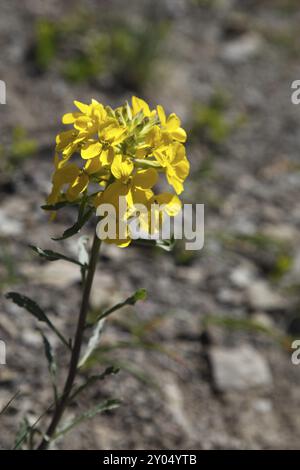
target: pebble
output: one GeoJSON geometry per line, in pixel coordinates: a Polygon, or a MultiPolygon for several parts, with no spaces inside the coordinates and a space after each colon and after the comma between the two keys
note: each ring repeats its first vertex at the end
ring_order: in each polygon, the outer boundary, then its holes
{"type": "Polygon", "coordinates": [[[218,390],[225,392],[236,390],[246,390],[253,387],[271,386],[272,382],[272,375],[268,364],[263,356],[251,346],[247,345],[233,348],[213,347],[209,353],[214,382],[218,390]]]}
{"type": "Polygon", "coordinates": [[[247,295],[248,301],[251,307],[257,310],[267,311],[272,310],[279,310],[285,307],[285,301],[278,293],[271,289],[269,285],[266,281],[260,280],[261,281],[256,281],[250,284],[247,290],[247,295]]]}

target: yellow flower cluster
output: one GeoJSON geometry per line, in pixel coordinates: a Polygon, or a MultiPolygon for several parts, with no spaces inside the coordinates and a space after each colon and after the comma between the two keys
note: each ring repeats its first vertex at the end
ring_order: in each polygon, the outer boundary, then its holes
{"type": "MultiPolygon", "coordinates": [[[[173,113],[167,117],[162,106],[157,106],[156,110],[151,110],[145,101],[133,96],[131,106],[127,103],[115,109],[105,106],[93,99],[89,105],[76,101],[74,103],[78,111],[64,115],[62,119],[63,124],[72,125],[72,129],[59,133],[56,138],[55,169],[52,180],[53,186],[47,201],[48,205],[54,205],[62,201],[76,202],[86,197],[90,205],[96,208],[101,204],[112,203],[117,209],[120,196],[125,196],[128,207],[127,217],[130,217],[131,210],[138,204],[143,204],[149,207],[154,203],[164,205],[166,213],[174,215],[180,204],[178,196],[183,190],[183,184],[189,172],[189,164],[185,150],[186,133],[182,127],[179,118],[173,113]],[[167,181],[177,194],[168,193],[154,194],[154,187],[158,182],[160,174],[165,174],[167,181]],[[94,193],[88,193],[93,184],[94,193]]],[[[131,242],[129,233],[125,240],[112,240],[120,245],[127,245],[131,242]]]]}

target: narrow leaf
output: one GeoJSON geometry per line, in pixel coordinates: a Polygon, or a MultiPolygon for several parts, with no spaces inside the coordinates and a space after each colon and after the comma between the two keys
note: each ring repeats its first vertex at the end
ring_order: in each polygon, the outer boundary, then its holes
{"type": "Polygon", "coordinates": [[[82,267],[83,265],[80,261],[64,255],[60,253],[55,252],[51,250],[44,250],[38,247],[32,246],[34,245],[29,245],[30,248],[41,257],[47,259],[45,260],[51,261],[64,260],[73,263],[82,267]]]}
{"type": "Polygon", "coordinates": [[[85,383],[78,387],[73,393],[70,398],[70,400],[72,400],[78,395],[86,388],[94,383],[98,381],[104,380],[107,376],[114,375],[118,373],[120,369],[118,367],[110,366],[108,367],[107,367],[103,373],[90,376],[85,383]]]}
{"type": "Polygon", "coordinates": [[[15,292],[10,292],[5,295],[6,298],[11,300],[20,307],[23,308],[33,315],[37,320],[46,323],[52,330],[69,349],[70,347],[68,342],[52,323],[45,313],[39,306],[36,302],[29,298],[25,296],[15,292]]]}
{"type": "Polygon", "coordinates": [[[28,436],[31,429],[28,419],[25,417],[24,417],[19,427],[15,440],[15,444],[13,450],[17,450],[20,449],[23,442],[26,442],[28,436]]]}
{"type": "Polygon", "coordinates": [[[133,295],[129,297],[124,301],[119,303],[100,314],[97,318],[96,321],[100,321],[108,316],[112,313],[128,305],[133,305],[140,300],[145,300],[147,296],[147,291],[144,289],[138,289],[133,295]]]}
{"type": "Polygon", "coordinates": [[[48,364],[48,368],[50,375],[53,388],[54,396],[56,404],[57,402],[58,396],[56,384],[56,376],[57,366],[52,347],[50,343],[47,338],[41,330],[41,334],[43,341],[45,354],[48,364]]]}
{"type": "Polygon", "coordinates": [[[78,365],[79,368],[83,366],[92,353],[97,347],[100,339],[100,336],[103,330],[104,324],[105,323],[104,319],[100,319],[96,325],[90,338],[85,352],[83,356],[78,365]]]}
{"type": "Polygon", "coordinates": [[[66,230],[64,232],[62,236],[57,238],[51,238],[55,241],[58,241],[66,239],[78,233],[91,216],[94,210],[93,208],[89,208],[86,212],[81,215],[80,216],[77,221],[73,226],[66,230]]]}
{"type": "Polygon", "coordinates": [[[156,246],[161,249],[166,250],[164,251],[170,252],[174,249],[175,243],[176,243],[174,238],[173,238],[169,240],[157,240],[156,242],[156,246]]]}
{"type": "Polygon", "coordinates": [[[56,211],[66,206],[72,204],[68,201],[62,201],[55,204],[48,204],[41,206],[42,209],[48,211],[56,211]]]}
{"type": "Polygon", "coordinates": [[[16,399],[20,392],[21,391],[17,391],[12,397],[4,406],[0,412],[0,416],[5,413],[10,406],[12,402],[16,399]]]}
{"type": "Polygon", "coordinates": [[[62,430],[57,433],[54,437],[55,440],[62,435],[64,435],[72,429],[84,421],[92,418],[98,414],[103,412],[106,411],[114,409],[120,406],[121,402],[118,400],[114,399],[110,399],[102,403],[85,412],[73,421],[65,426],[62,430]]]}
{"type": "Polygon", "coordinates": [[[83,236],[79,238],[78,243],[78,256],[79,264],[82,266],[87,266],[89,263],[89,255],[86,246],[88,242],[89,238],[87,236],[83,236]]]}

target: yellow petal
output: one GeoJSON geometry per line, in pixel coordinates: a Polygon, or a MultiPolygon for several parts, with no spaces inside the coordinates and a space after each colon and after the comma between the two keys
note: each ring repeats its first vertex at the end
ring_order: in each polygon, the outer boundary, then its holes
{"type": "Polygon", "coordinates": [[[59,169],[54,173],[53,178],[53,184],[60,186],[61,186],[67,183],[72,183],[77,177],[80,171],[80,169],[74,164],[69,164],[59,169]]]}
{"type": "Polygon", "coordinates": [[[90,140],[83,145],[81,149],[81,157],[84,159],[88,159],[93,158],[99,156],[102,150],[102,145],[100,142],[92,140],[90,140]]]}
{"type": "Polygon", "coordinates": [[[111,165],[113,161],[114,157],[114,151],[112,147],[107,148],[109,149],[103,150],[102,151],[100,157],[100,159],[103,165],[106,166],[111,165]]]}
{"type": "Polygon", "coordinates": [[[90,106],[81,102],[74,100],[74,104],[82,113],[87,114],[89,112],[90,106]]]}
{"type": "Polygon", "coordinates": [[[179,127],[177,129],[171,132],[172,137],[180,142],[186,142],[187,138],[187,136],[186,132],[183,128],[179,127]]]}
{"type": "Polygon", "coordinates": [[[181,123],[179,118],[178,117],[175,113],[172,113],[168,118],[166,124],[167,130],[169,131],[173,131],[177,129],[179,127],[181,123]]]}
{"type": "Polygon", "coordinates": [[[96,158],[89,159],[85,165],[84,170],[90,175],[97,173],[103,168],[103,166],[101,162],[100,157],[94,157],[96,158]]]}
{"type": "Polygon", "coordinates": [[[180,212],[182,205],[180,199],[176,195],[169,193],[162,193],[154,197],[155,201],[159,206],[163,206],[162,209],[164,211],[170,216],[174,216],[178,214],[180,212]]]}
{"type": "Polygon", "coordinates": [[[134,166],[132,161],[127,158],[122,156],[119,154],[115,156],[111,167],[111,171],[115,178],[119,180],[127,180],[131,174],[133,170],[134,166]]]}
{"type": "Polygon", "coordinates": [[[67,113],[63,115],[62,120],[63,124],[73,124],[80,115],[82,114],[74,112],[76,113],[67,113]]]}
{"type": "Polygon", "coordinates": [[[157,111],[160,121],[163,126],[166,124],[166,115],[164,109],[164,108],[160,105],[157,106],[157,111]]]}
{"type": "Polygon", "coordinates": [[[135,116],[138,112],[142,110],[144,115],[144,116],[149,117],[151,113],[149,106],[145,101],[135,96],[133,96],[132,99],[132,105],[133,115],[135,116]]]}
{"type": "Polygon", "coordinates": [[[66,196],[69,201],[72,201],[77,199],[79,195],[80,194],[86,189],[88,185],[89,179],[88,175],[86,173],[82,172],[69,187],[66,193],[66,196]]]}
{"type": "Polygon", "coordinates": [[[138,170],[132,181],[132,185],[142,189],[149,189],[151,188],[157,183],[158,177],[157,171],[151,168],[144,170],[138,170]]]}
{"type": "Polygon", "coordinates": [[[181,194],[184,188],[181,180],[177,177],[175,172],[173,168],[171,167],[167,167],[167,172],[166,174],[168,183],[174,188],[177,194],[181,194]]]}

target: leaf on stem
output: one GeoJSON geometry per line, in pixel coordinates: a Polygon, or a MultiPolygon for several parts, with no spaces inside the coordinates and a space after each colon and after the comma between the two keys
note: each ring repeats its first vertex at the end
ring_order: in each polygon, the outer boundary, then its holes
{"type": "Polygon", "coordinates": [[[98,414],[106,411],[114,409],[120,406],[121,403],[120,400],[114,399],[109,399],[104,402],[95,406],[91,409],[85,412],[68,424],[63,428],[55,435],[53,440],[55,440],[59,437],[65,434],[84,421],[92,418],[98,414]]]}
{"type": "Polygon", "coordinates": [[[118,367],[112,366],[108,366],[103,373],[90,376],[86,381],[86,382],[74,390],[73,394],[71,395],[70,400],[72,400],[78,395],[85,389],[89,386],[98,381],[104,380],[107,376],[114,375],[118,373],[120,369],[118,367]]]}
{"type": "Polygon", "coordinates": [[[58,202],[55,204],[48,204],[41,206],[42,209],[48,211],[56,211],[66,206],[72,204],[68,201],[60,201],[62,202],[58,202]]]}
{"type": "Polygon", "coordinates": [[[58,241],[66,239],[78,233],[91,216],[94,210],[93,208],[89,208],[85,211],[87,212],[80,213],[76,222],[73,226],[66,230],[64,232],[62,236],[57,238],[51,238],[55,241],[58,241]]]}
{"type": "Polygon", "coordinates": [[[37,320],[46,323],[59,338],[68,348],[70,348],[70,344],[57,329],[50,320],[45,313],[37,303],[31,299],[25,296],[15,292],[10,292],[5,295],[6,298],[11,300],[20,307],[23,308],[33,315],[37,320]]]}
{"type": "Polygon", "coordinates": [[[82,267],[83,267],[83,263],[72,258],[64,255],[60,253],[55,252],[51,250],[44,250],[38,247],[31,245],[29,245],[30,248],[41,257],[49,261],[65,260],[66,261],[73,263],[82,267]]]}
{"type": "Polygon", "coordinates": [[[56,378],[57,366],[52,347],[49,341],[42,331],[40,331],[43,341],[45,354],[48,364],[48,368],[50,375],[53,387],[55,401],[57,402],[58,394],[57,395],[56,378]]]}
{"type": "Polygon", "coordinates": [[[97,347],[100,339],[101,333],[102,333],[105,321],[104,319],[100,319],[97,323],[90,338],[85,352],[82,358],[79,362],[78,367],[82,367],[93,352],[97,347]]]}
{"type": "Polygon", "coordinates": [[[88,242],[89,238],[86,236],[81,236],[78,241],[78,260],[81,266],[87,266],[89,263],[89,255],[86,246],[88,242]]]}
{"type": "Polygon", "coordinates": [[[100,321],[108,316],[112,313],[124,307],[125,306],[131,305],[135,305],[135,303],[141,300],[145,300],[147,297],[147,293],[146,289],[138,289],[133,295],[129,297],[124,301],[119,303],[100,314],[96,319],[96,321],[100,321]]]}
{"type": "Polygon", "coordinates": [[[28,420],[26,416],[22,419],[22,420],[18,430],[17,433],[15,440],[15,444],[13,448],[13,450],[18,450],[20,449],[22,444],[27,441],[27,438],[31,429],[31,427],[28,420]]]}
{"type": "Polygon", "coordinates": [[[20,393],[20,391],[17,391],[4,406],[1,410],[0,412],[0,416],[5,413],[12,403],[17,397],[20,393]]]}

